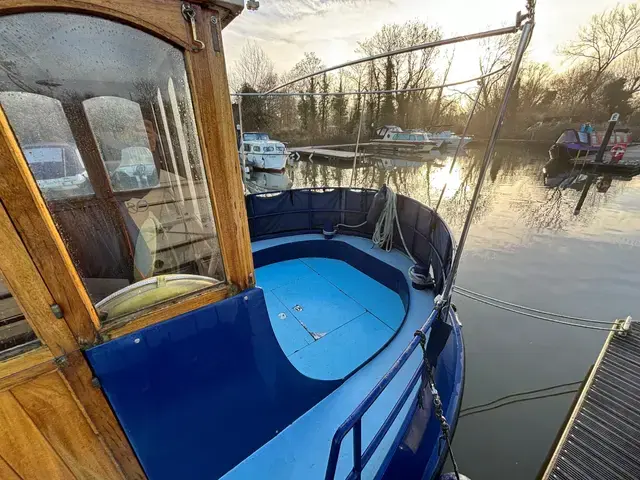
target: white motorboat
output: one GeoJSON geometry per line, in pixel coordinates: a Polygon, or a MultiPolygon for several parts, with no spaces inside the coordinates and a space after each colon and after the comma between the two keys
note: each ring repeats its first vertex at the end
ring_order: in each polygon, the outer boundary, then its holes
{"type": "Polygon", "coordinates": [[[270,139],[268,133],[258,132],[247,132],[243,134],[242,143],[240,147],[240,158],[242,161],[243,154],[246,158],[246,164],[257,170],[276,171],[280,171],[284,170],[289,155],[284,144],[278,141],[270,139]]]}
{"type": "Polygon", "coordinates": [[[472,136],[465,136],[464,139],[458,135],[451,131],[443,131],[436,133],[430,133],[429,135],[432,140],[440,140],[443,142],[444,146],[448,146],[456,148],[461,142],[463,147],[474,139],[472,136]]]}
{"type": "Polygon", "coordinates": [[[384,126],[376,130],[376,137],[371,139],[371,143],[376,149],[380,150],[402,152],[429,152],[434,148],[438,148],[438,143],[432,141],[428,134],[422,131],[403,131],[400,127],[394,126],[384,126]]]}

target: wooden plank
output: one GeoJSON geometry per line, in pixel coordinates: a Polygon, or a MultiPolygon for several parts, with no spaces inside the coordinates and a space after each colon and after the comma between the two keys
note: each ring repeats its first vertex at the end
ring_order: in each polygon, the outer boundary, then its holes
{"type": "Polygon", "coordinates": [[[60,371],[81,405],[83,406],[89,420],[95,427],[101,439],[110,451],[118,465],[128,480],[146,478],[140,465],[126,437],[101,390],[93,386],[91,382],[93,375],[83,355],[79,350],[71,353],[66,357],[67,361],[61,365],[60,371]]]}
{"type": "Polygon", "coordinates": [[[7,480],[21,480],[17,473],[12,469],[0,455],[0,479],[7,480]]]}
{"type": "Polygon", "coordinates": [[[55,366],[53,362],[53,356],[45,346],[40,348],[9,359],[0,363],[0,391],[5,390],[47,372],[55,370],[55,366]]]}
{"type": "Polygon", "coordinates": [[[38,377],[32,381],[13,388],[11,392],[21,406],[67,466],[77,478],[88,479],[120,479],[124,478],[86,419],[64,381],[57,372],[38,377]]]}
{"type": "Polygon", "coordinates": [[[209,290],[194,295],[186,299],[178,299],[174,302],[159,307],[150,312],[132,320],[108,326],[105,330],[107,336],[111,339],[120,337],[141,329],[161,322],[196,309],[219,301],[232,295],[235,291],[230,285],[224,285],[220,288],[209,290]]]}
{"type": "Polygon", "coordinates": [[[6,211],[45,283],[55,301],[62,309],[66,322],[80,345],[94,344],[99,321],[86,291],[58,232],[9,125],[4,111],[0,108],[0,183],[0,197],[6,211]]]}
{"type": "Polygon", "coordinates": [[[47,347],[42,347],[35,350],[30,351],[19,356],[13,357],[3,362],[0,362],[0,379],[13,375],[18,372],[22,371],[43,363],[53,361],[53,356],[47,347]]]}
{"type": "Polygon", "coordinates": [[[74,476],[34,424],[10,391],[0,392],[0,454],[10,467],[24,480],[39,480],[43,479],[52,480],[59,479],[63,480],[76,478],[74,476]]]}
{"type": "Polygon", "coordinates": [[[94,14],[118,20],[140,28],[170,41],[184,48],[190,48],[191,40],[189,29],[181,14],[181,2],[177,0],[148,0],[142,1],[134,0],[3,0],[0,9],[0,14],[45,10],[60,10],[94,14]]]}
{"type": "Polygon", "coordinates": [[[2,203],[0,203],[0,249],[12,255],[0,255],[0,272],[5,279],[5,284],[18,303],[28,322],[39,337],[49,346],[54,356],[59,356],[69,351],[77,349],[78,345],[64,319],[56,319],[49,306],[56,303],[44,283],[37,269],[12,223],[2,203]]]}
{"type": "Polygon", "coordinates": [[[197,126],[210,193],[212,198],[215,221],[227,280],[242,290],[255,284],[253,262],[237,147],[223,50],[219,22],[213,25],[210,18],[216,13],[209,10],[203,10],[196,6],[197,30],[198,35],[206,45],[205,49],[199,52],[186,52],[186,62],[191,84],[197,126]],[[214,35],[218,36],[214,43],[214,35]],[[219,47],[217,52],[215,46],[219,47]]]}

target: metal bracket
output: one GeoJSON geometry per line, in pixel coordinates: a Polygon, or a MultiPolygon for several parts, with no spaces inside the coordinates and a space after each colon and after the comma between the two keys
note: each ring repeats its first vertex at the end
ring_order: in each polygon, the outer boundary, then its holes
{"type": "Polygon", "coordinates": [[[57,304],[51,304],[50,307],[51,311],[55,317],[55,318],[60,319],[64,318],[63,317],[63,313],[61,307],[57,304]]]}
{"type": "Polygon", "coordinates": [[[68,365],[68,359],[66,355],[62,355],[62,356],[57,357],[53,360],[56,367],[61,368],[66,368],[68,365]]]}
{"type": "Polygon", "coordinates": [[[632,320],[633,320],[631,316],[627,316],[626,319],[620,319],[616,320],[614,330],[616,331],[616,335],[621,336],[627,336],[631,326],[632,320]]]}

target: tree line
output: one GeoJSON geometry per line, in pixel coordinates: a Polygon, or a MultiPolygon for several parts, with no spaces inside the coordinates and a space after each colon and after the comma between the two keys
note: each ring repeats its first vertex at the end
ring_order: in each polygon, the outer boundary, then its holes
{"type": "MultiPolygon", "coordinates": [[[[638,4],[620,5],[593,16],[588,23],[582,26],[573,40],[556,48],[563,60],[563,70],[557,72],[547,63],[536,62],[525,58],[511,96],[504,129],[505,135],[514,138],[554,140],[561,129],[582,122],[603,123],[613,111],[620,113],[623,124],[634,126],[640,124],[640,9],[638,4]]],[[[379,125],[392,124],[405,128],[444,129],[461,130],[473,100],[481,89],[475,116],[470,126],[470,133],[482,137],[487,135],[501,99],[507,74],[484,77],[472,89],[440,88],[385,94],[337,96],[243,97],[242,106],[244,131],[265,130],[280,139],[296,142],[321,141],[346,141],[352,139],[359,127],[369,136],[379,125]]],[[[357,65],[294,83],[288,92],[332,92],[418,89],[446,83],[456,50],[429,49],[402,54],[357,65]]],[[[257,43],[249,41],[244,45],[240,56],[229,71],[232,91],[245,93],[265,91],[279,84],[325,68],[324,62],[313,52],[309,52],[288,72],[277,74],[273,62],[257,43]]],[[[357,45],[356,53],[360,56],[369,56],[443,38],[441,29],[416,20],[400,24],[388,24],[357,45]]],[[[518,35],[488,38],[482,41],[477,65],[481,76],[509,65],[518,42],[518,35]]]]}

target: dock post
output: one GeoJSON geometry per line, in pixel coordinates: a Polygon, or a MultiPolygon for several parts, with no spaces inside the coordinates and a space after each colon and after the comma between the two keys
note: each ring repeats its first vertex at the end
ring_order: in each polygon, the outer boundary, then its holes
{"type": "Polygon", "coordinates": [[[596,155],[595,162],[597,163],[601,163],[608,144],[616,124],[619,119],[619,113],[613,113],[609,121],[608,127],[599,149],[596,155]]]}
{"type": "Polygon", "coordinates": [[[574,210],[574,215],[578,215],[580,212],[583,204],[586,198],[588,192],[593,182],[593,175],[589,175],[582,190],[581,195],[577,204],[574,210]]]}

